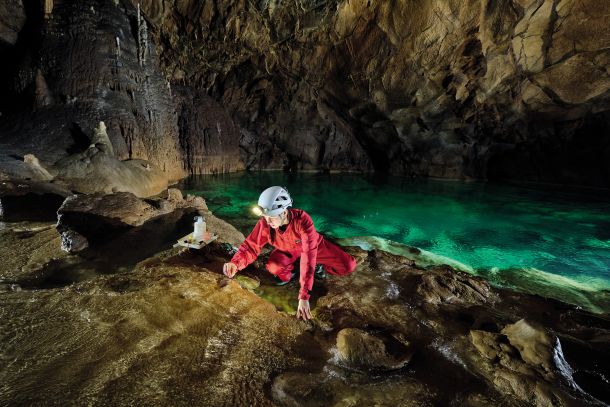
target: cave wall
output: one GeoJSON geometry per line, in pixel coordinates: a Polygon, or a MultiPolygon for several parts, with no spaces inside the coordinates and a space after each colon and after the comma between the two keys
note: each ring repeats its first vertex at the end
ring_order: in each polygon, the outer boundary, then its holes
{"type": "Polygon", "coordinates": [[[204,91],[178,85],[172,88],[175,95],[178,111],[179,138],[181,149],[183,153],[182,159],[190,174],[213,174],[240,171],[246,169],[239,156],[239,128],[224,108],[204,91]]]}
{"type": "Polygon", "coordinates": [[[610,3],[587,0],[389,0],[201,1],[187,0],[101,0],[28,2],[9,0],[0,5],[0,56],[4,62],[0,68],[0,177],[43,173],[46,178],[86,177],[94,188],[98,180],[87,164],[99,122],[104,120],[113,161],[146,160],[147,164],[129,166],[157,171],[149,177],[156,188],[191,173],[210,173],[252,169],[344,171],[377,171],[408,175],[468,179],[511,179],[610,187],[610,47],[610,3]],[[67,162],[78,167],[76,171],[60,167],[67,162]],[[138,24],[138,6],[143,10],[138,24]]]}
{"type": "Polygon", "coordinates": [[[243,1],[200,1],[146,0],[140,3],[153,27],[152,35],[159,48],[161,67],[169,81],[203,90],[227,108],[241,130],[241,156],[248,168],[387,171],[401,174],[455,178],[512,179],[610,186],[609,149],[610,51],[609,3],[590,0],[447,0],[243,1]]]}
{"type": "Polygon", "coordinates": [[[149,160],[164,169],[170,178],[179,178],[184,173],[167,162],[180,161],[174,103],[170,95],[167,84],[159,69],[154,46],[149,46],[145,33],[138,44],[137,12],[129,3],[102,1],[62,2],[56,1],[50,13],[39,16],[40,9],[32,6],[28,31],[24,33],[17,57],[19,59],[10,89],[15,98],[2,108],[7,115],[16,112],[31,111],[31,115],[21,115],[20,120],[21,136],[41,149],[45,149],[50,160],[61,157],[62,153],[56,146],[60,146],[64,149],[77,148],[79,134],[90,135],[100,121],[105,121],[116,155],[121,159],[136,157],[149,160]],[[47,129],[49,123],[63,127],[47,129]],[[59,115],[65,120],[48,120],[59,115]]]}
{"type": "Polygon", "coordinates": [[[170,87],[160,70],[154,46],[147,33],[145,19],[130,2],[88,0],[80,1],[10,2],[23,5],[25,24],[17,32],[15,41],[3,50],[3,65],[0,132],[0,163],[5,177],[35,178],[26,158],[32,154],[48,176],[44,179],[67,183],[69,188],[81,192],[128,190],[141,195],[150,195],[166,188],[168,183],[185,175],[178,137],[177,115],[170,87]],[[103,121],[109,148],[101,148],[96,134],[103,121]]]}

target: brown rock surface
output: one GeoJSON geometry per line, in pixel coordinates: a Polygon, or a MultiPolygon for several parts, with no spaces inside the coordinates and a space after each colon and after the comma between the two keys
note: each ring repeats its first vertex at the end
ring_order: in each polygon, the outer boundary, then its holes
{"type": "Polygon", "coordinates": [[[562,381],[568,385],[568,389],[577,387],[573,379],[573,371],[565,360],[559,340],[548,333],[541,326],[533,325],[522,319],[513,324],[506,325],[500,333],[495,333],[477,330],[470,331],[470,338],[477,351],[486,359],[483,363],[479,361],[473,362],[474,369],[485,376],[502,394],[511,394],[523,402],[530,402],[536,405],[579,405],[580,402],[567,392],[555,385],[562,381]]]}
{"type": "MultiPolygon", "coordinates": [[[[50,280],[48,267],[18,275],[3,274],[3,292],[0,296],[0,338],[11,345],[2,350],[9,362],[0,366],[0,401],[31,402],[65,402],[98,404],[251,405],[377,405],[381,406],[458,405],[474,406],[493,405],[519,406],[526,404],[545,406],[601,405],[592,395],[607,402],[603,379],[608,367],[595,363],[607,357],[610,324],[607,315],[595,315],[543,298],[489,288],[493,303],[450,301],[428,304],[421,276],[434,276],[439,282],[446,278],[447,267],[417,268],[406,258],[386,253],[346,248],[360,263],[355,273],[344,278],[332,277],[315,283],[312,301],[314,320],[307,324],[276,310],[269,302],[296,301],[298,285],[268,286],[263,259],[241,273],[262,282],[251,291],[221,275],[222,264],[231,256],[221,244],[213,244],[201,251],[163,250],[135,264],[125,264],[116,245],[112,253],[122,267],[109,276],[107,264],[87,276],[82,273],[92,263],[82,262],[63,269],[62,275],[81,269],[72,282],[50,280]],[[418,350],[403,369],[387,371],[403,364],[404,348],[418,350]],[[35,276],[45,276],[45,284],[38,284],[35,276]],[[26,291],[14,287],[21,282],[26,291]]],[[[39,245],[44,240],[57,244],[57,236],[44,235],[50,230],[36,232],[39,245]]],[[[28,250],[26,245],[1,244],[0,251],[28,250]]],[[[460,281],[474,287],[478,280],[456,271],[460,281]]],[[[33,256],[20,256],[19,265],[32,263],[33,256]]],[[[469,297],[470,293],[457,290],[454,295],[469,297]]],[[[41,251],[40,260],[54,254],[41,251]]],[[[64,255],[63,261],[79,257],[64,255]]],[[[122,241],[122,251],[131,249],[122,241]]],[[[155,237],[149,228],[149,241],[155,237]]],[[[160,226],[155,233],[165,233],[160,226]]]]}
{"type": "Polygon", "coordinates": [[[179,107],[178,114],[180,133],[180,142],[184,156],[186,167],[191,174],[204,174],[233,172],[246,169],[239,156],[239,130],[225,109],[204,92],[194,92],[184,87],[175,87],[176,99],[179,107]]]}
{"type": "Polygon", "coordinates": [[[422,275],[420,284],[418,287],[418,293],[422,295],[426,302],[433,304],[448,303],[481,304],[488,303],[492,304],[496,299],[496,295],[491,291],[488,283],[481,279],[476,279],[471,276],[463,274],[456,274],[452,268],[438,268],[436,274],[426,274],[422,275]]]}
{"type": "Polygon", "coordinates": [[[173,2],[141,1],[154,27],[163,71],[173,82],[204,89],[229,110],[241,129],[242,157],[247,168],[380,170],[403,174],[455,178],[485,178],[609,185],[607,134],[609,127],[610,89],[608,73],[608,3],[589,0],[483,1],[432,1],[374,2],[359,0],[308,3],[280,2],[173,2]]]}
{"type": "Polygon", "coordinates": [[[20,41],[5,54],[10,62],[3,67],[2,98],[0,124],[0,172],[19,178],[32,177],[22,158],[30,153],[58,180],[62,180],[82,192],[125,190],[144,196],[156,194],[167,187],[168,180],[176,180],[186,175],[179,143],[176,109],[168,84],[160,72],[154,45],[149,40],[146,23],[129,2],[96,1],[57,4],[44,16],[41,2],[26,7],[27,22],[20,34],[20,41]],[[100,122],[105,122],[107,133],[105,143],[98,140],[100,122]]]}
{"type": "Polygon", "coordinates": [[[401,352],[397,355],[390,354],[388,347],[384,338],[376,334],[370,333],[359,329],[349,328],[345,328],[338,332],[337,337],[337,348],[339,355],[341,361],[349,366],[360,368],[384,370],[392,370],[399,369],[405,366],[412,357],[412,351],[408,351],[406,347],[402,346],[401,352]]]}
{"type": "MultiPolygon", "coordinates": [[[[610,186],[608,130],[610,105],[608,3],[590,0],[432,1],[374,2],[359,0],[306,2],[142,1],[143,15],[138,19],[135,2],[85,2],[58,4],[43,13],[43,5],[9,1],[0,11],[0,22],[14,18],[15,23],[0,25],[7,46],[0,52],[10,63],[2,67],[0,88],[8,96],[0,101],[0,169],[5,174],[32,179],[32,170],[21,158],[32,153],[44,169],[71,155],[86,152],[99,121],[105,121],[116,160],[145,160],[160,170],[146,190],[149,196],[163,189],[165,183],[189,174],[254,169],[382,171],[417,176],[516,180],[610,186]]],[[[78,170],[58,175],[76,184],[78,179],[89,179],[88,185],[106,185],[107,181],[78,162],[69,163],[78,170]]],[[[109,186],[105,189],[136,191],[138,180],[130,180],[126,187],[109,186]]],[[[137,161],[123,169],[127,173],[141,171],[137,161]]],[[[112,162],[99,163],[116,175],[112,162]]]]}
{"type": "Polygon", "coordinates": [[[25,9],[21,0],[5,0],[0,5],[0,41],[8,44],[13,45],[17,42],[18,36],[26,20],[25,9]]]}
{"type": "Polygon", "coordinates": [[[2,258],[2,265],[0,269],[0,286],[9,288],[12,284],[14,289],[28,284],[41,283],[46,275],[45,269],[48,269],[51,264],[68,256],[60,247],[60,238],[52,223],[39,223],[33,224],[13,223],[9,226],[0,227],[0,258],[2,258]]]}
{"type": "MultiPolygon", "coordinates": [[[[66,199],[57,212],[58,217],[57,228],[62,237],[62,244],[66,250],[72,252],[79,251],[85,248],[83,238],[89,241],[93,240],[99,244],[103,242],[112,242],[117,236],[129,231],[133,234],[143,234],[150,233],[161,226],[155,224],[155,219],[170,214],[174,222],[178,222],[185,227],[190,223],[192,233],[192,224],[195,215],[204,215],[209,224],[208,229],[213,232],[218,234],[220,241],[232,244],[237,244],[243,240],[243,235],[230,225],[212,215],[208,210],[203,198],[190,195],[184,198],[179,190],[170,189],[160,198],[143,200],[128,192],[121,192],[108,195],[99,194],[83,195],[74,195],[66,199]],[[137,227],[147,226],[140,231],[137,227]],[[72,239],[79,239],[75,244],[72,239]]],[[[131,236],[133,240],[138,240],[142,237],[131,236]]],[[[182,238],[183,234],[175,236],[175,239],[182,238]]],[[[157,229],[156,234],[163,234],[157,229]]]]}

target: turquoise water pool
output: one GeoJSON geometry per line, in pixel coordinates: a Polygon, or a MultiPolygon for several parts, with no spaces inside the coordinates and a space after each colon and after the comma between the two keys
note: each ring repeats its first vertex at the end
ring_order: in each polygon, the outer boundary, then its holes
{"type": "Polygon", "coordinates": [[[346,242],[356,243],[365,248],[391,246],[396,253],[402,244],[414,246],[448,259],[460,268],[483,276],[497,285],[515,288],[565,300],[598,312],[610,310],[610,196],[592,191],[566,191],[450,181],[416,180],[399,177],[370,177],[353,174],[290,174],[279,172],[252,173],[241,173],[218,176],[198,176],[187,179],[179,186],[186,192],[204,196],[210,209],[218,216],[232,222],[246,235],[258,219],[250,212],[261,190],[272,185],[282,185],[288,188],[294,200],[294,206],[309,211],[319,231],[337,238],[350,238],[346,242]]]}

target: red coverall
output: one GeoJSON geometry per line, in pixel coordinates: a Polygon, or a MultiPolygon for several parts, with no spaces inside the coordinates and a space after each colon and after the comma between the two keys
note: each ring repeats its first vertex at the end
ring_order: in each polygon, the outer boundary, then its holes
{"type": "Polygon", "coordinates": [[[300,256],[300,284],[299,299],[309,300],[314,278],[315,264],[322,264],[330,274],[339,275],[348,275],[355,269],[356,263],[353,257],[343,251],[339,246],[327,241],[316,231],[310,216],[303,210],[289,208],[290,221],[285,230],[272,229],[262,217],[231,260],[239,270],[243,269],[257,258],[262,248],[265,244],[269,243],[276,248],[271,254],[267,266],[268,271],[283,281],[289,280],[296,261],[300,256]]]}

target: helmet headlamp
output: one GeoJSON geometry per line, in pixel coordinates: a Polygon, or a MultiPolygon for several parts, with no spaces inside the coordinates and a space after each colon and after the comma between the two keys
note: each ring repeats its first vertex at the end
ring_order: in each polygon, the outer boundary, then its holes
{"type": "Polygon", "coordinates": [[[263,216],[266,211],[265,209],[258,205],[256,205],[256,206],[252,208],[252,212],[257,216],[263,216]]]}

